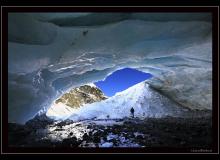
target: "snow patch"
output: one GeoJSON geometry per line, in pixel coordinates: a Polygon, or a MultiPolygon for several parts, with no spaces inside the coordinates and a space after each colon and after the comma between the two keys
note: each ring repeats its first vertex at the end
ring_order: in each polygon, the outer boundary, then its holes
{"type": "Polygon", "coordinates": [[[53,118],[57,120],[61,119],[62,120],[66,119],[68,117],[74,113],[75,109],[72,108],[68,106],[63,103],[59,102],[60,103],[55,103],[55,101],[52,105],[47,111],[46,115],[51,118],[53,118]]]}
{"type": "Polygon", "coordinates": [[[101,147],[113,147],[113,143],[111,142],[106,142],[100,145],[98,146],[101,147]]]}

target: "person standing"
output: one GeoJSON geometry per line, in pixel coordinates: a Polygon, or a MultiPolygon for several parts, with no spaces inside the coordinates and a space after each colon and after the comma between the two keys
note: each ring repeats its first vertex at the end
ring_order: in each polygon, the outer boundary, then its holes
{"type": "Polygon", "coordinates": [[[133,106],[130,110],[132,118],[134,118],[134,109],[133,106]]]}

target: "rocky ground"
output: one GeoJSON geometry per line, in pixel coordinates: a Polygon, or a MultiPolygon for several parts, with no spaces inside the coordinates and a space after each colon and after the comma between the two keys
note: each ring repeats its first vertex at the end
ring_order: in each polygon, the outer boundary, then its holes
{"type": "Polygon", "coordinates": [[[27,122],[25,125],[21,125],[10,123],[9,126],[9,145],[19,147],[191,147],[210,148],[212,141],[212,122],[211,113],[207,112],[202,112],[198,115],[193,113],[184,118],[176,118],[172,117],[139,119],[138,118],[110,119],[99,120],[95,119],[91,120],[86,120],[79,122],[74,122],[69,120],[63,121],[53,121],[45,116],[37,117],[31,121],[27,122]]]}

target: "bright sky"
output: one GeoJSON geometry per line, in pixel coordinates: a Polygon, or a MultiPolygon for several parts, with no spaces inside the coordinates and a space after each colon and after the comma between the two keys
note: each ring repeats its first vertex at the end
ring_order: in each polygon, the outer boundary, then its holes
{"type": "Polygon", "coordinates": [[[126,68],[119,70],[110,75],[103,81],[101,81],[95,82],[95,85],[99,87],[104,93],[105,95],[110,97],[114,95],[116,94],[114,93],[120,92],[134,85],[147,79],[152,77],[152,75],[148,73],[146,73],[129,68],[126,68]]]}

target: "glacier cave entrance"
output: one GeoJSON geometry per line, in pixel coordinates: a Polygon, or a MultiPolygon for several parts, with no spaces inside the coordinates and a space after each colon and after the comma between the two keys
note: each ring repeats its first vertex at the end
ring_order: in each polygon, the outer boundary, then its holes
{"type": "Polygon", "coordinates": [[[147,79],[152,77],[153,76],[149,73],[146,73],[139,71],[135,69],[129,68],[124,68],[114,72],[107,77],[102,81],[103,80],[94,83],[96,86],[100,88],[105,95],[109,97],[113,96],[118,92],[120,92],[134,85],[147,79]]]}
{"type": "Polygon", "coordinates": [[[145,73],[135,69],[129,68],[125,68],[117,70],[109,75],[103,80],[87,84],[73,88],[70,91],[66,92],[53,102],[51,106],[48,110],[47,112],[47,116],[52,117],[56,119],[65,119],[74,113],[76,109],[78,110],[82,106],[87,104],[91,104],[95,102],[100,102],[109,98],[113,96],[117,93],[121,92],[143,81],[152,77],[153,76],[149,73],[145,73]]]}

